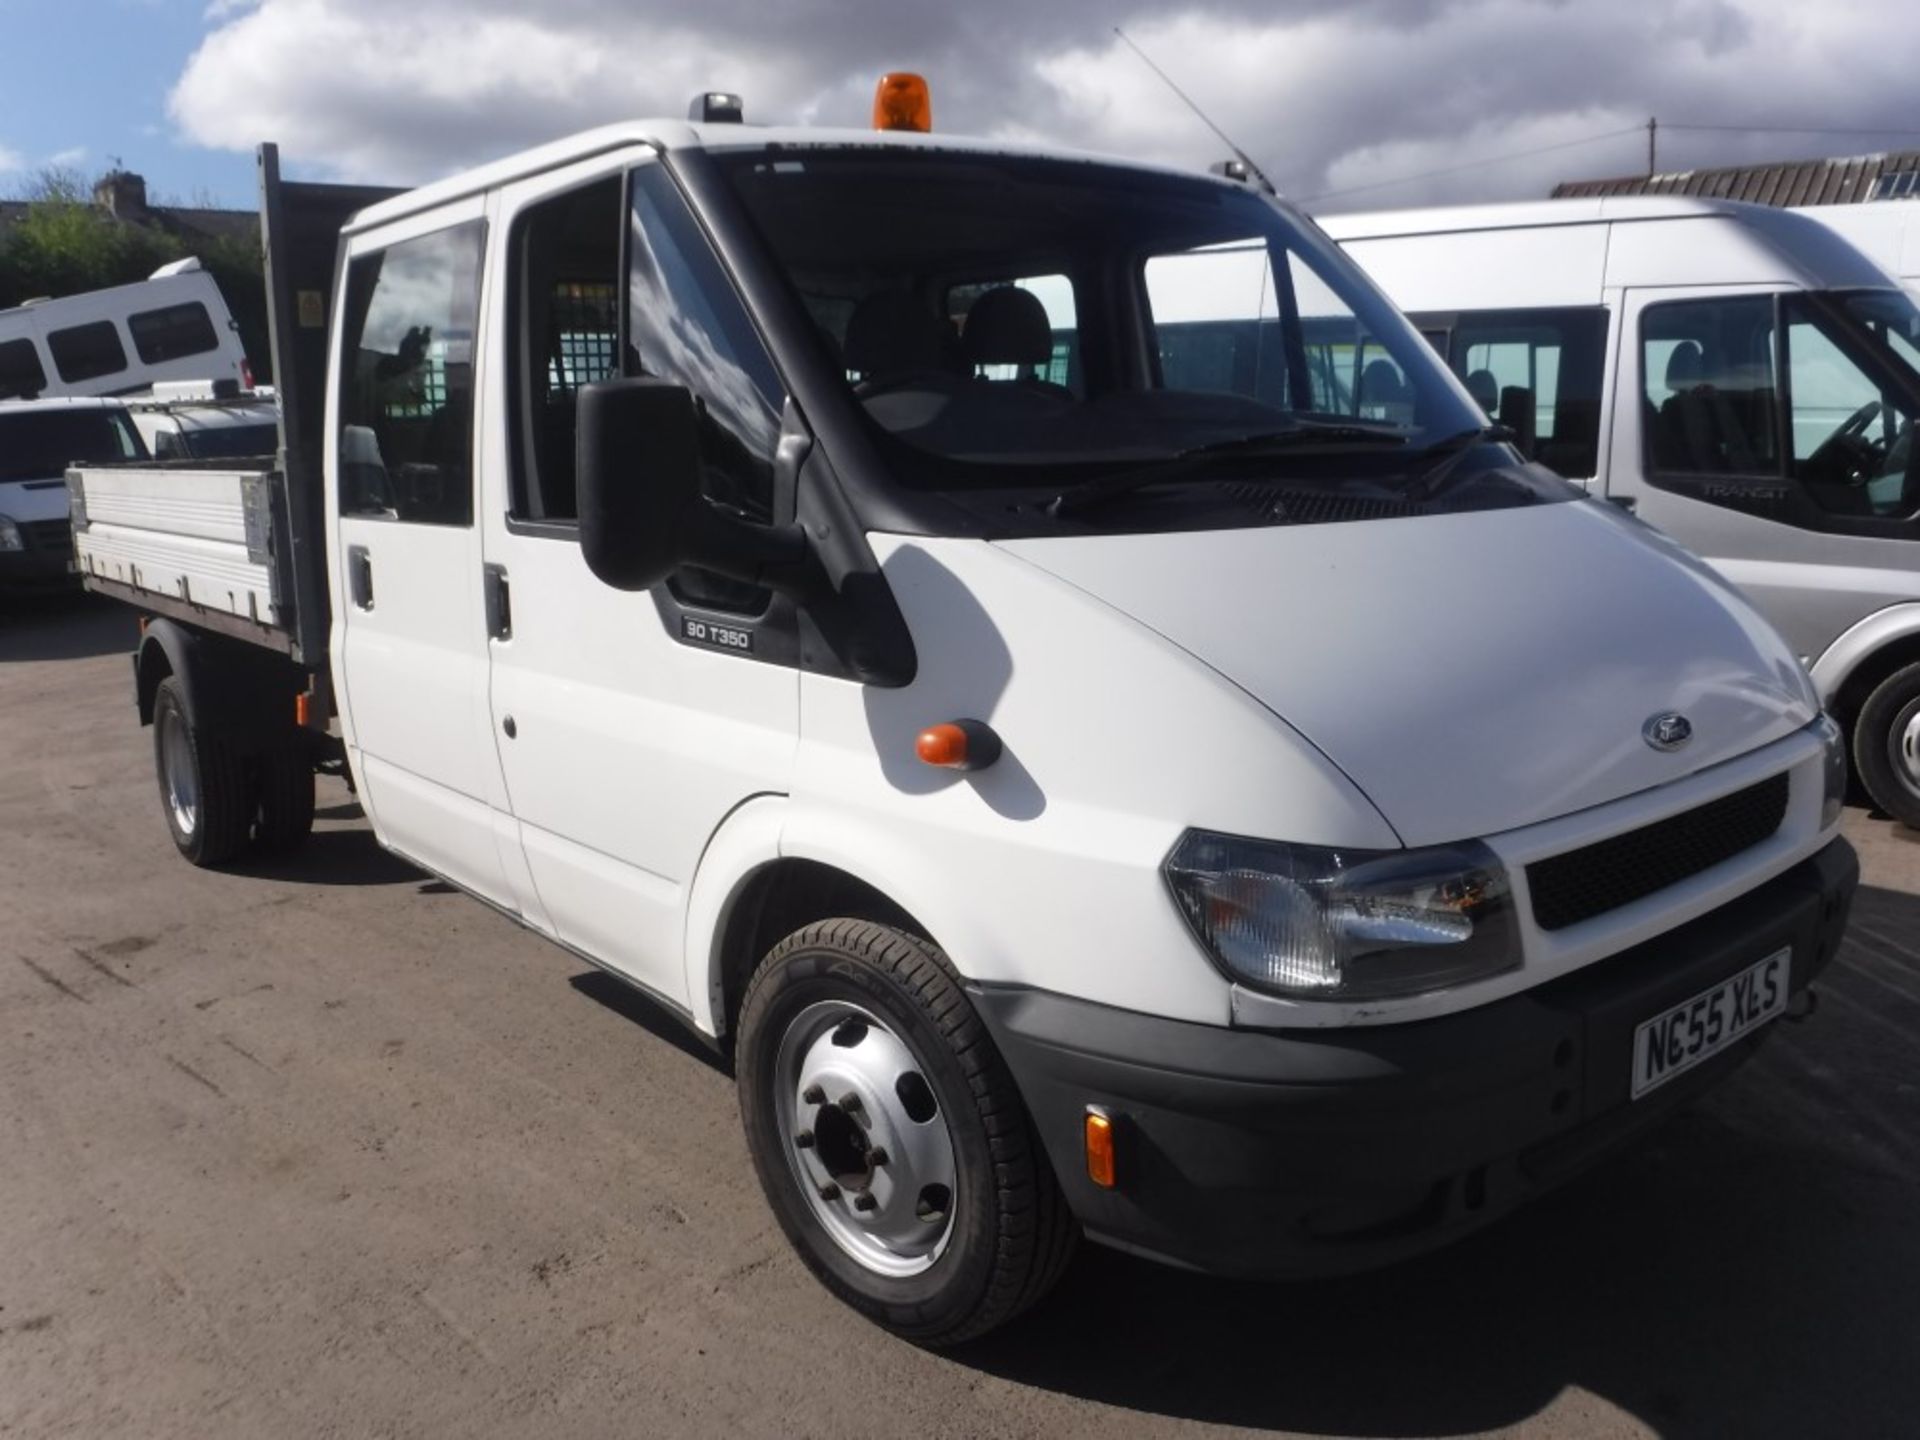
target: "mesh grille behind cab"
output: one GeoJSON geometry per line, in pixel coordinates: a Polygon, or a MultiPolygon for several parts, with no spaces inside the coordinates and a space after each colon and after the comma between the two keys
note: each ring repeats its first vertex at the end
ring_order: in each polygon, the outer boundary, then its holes
{"type": "Polygon", "coordinates": [[[1745,851],[1776,833],[1785,817],[1790,781],[1784,772],[1748,788],[1648,826],[1526,866],[1535,922],[1544,930],[1558,930],[1637,901],[1745,851]]]}

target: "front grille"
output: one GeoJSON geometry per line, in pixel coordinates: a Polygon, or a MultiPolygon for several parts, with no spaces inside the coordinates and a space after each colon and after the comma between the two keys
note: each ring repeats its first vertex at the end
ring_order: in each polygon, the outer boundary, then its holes
{"type": "Polygon", "coordinates": [[[56,550],[65,551],[73,549],[73,524],[66,520],[21,520],[20,525],[20,537],[29,550],[56,550]]]}
{"type": "Polygon", "coordinates": [[[1789,775],[1782,773],[1750,787],[1654,824],[1526,866],[1535,922],[1544,930],[1559,930],[1649,896],[1743,852],[1774,834],[1784,820],[1789,794],[1789,775]]]}

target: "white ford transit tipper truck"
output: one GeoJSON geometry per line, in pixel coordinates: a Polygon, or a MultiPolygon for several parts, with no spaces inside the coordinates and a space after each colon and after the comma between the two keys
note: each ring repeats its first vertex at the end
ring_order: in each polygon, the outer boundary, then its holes
{"type": "Polygon", "coordinates": [[[1805,997],[1839,944],[1858,869],[1838,828],[1844,757],[1802,666],[1738,593],[1671,543],[1491,439],[1464,389],[1347,257],[1286,206],[1227,180],[996,142],[665,121],[616,125],[390,199],[282,184],[264,153],[266,244],[285,450],[277,470],[84,466],[70,475],[87,583],[149,612],[135,674],[173,842],[201,865],[297,842],[312,817],[311,767],[346,764],[380,843],[638,987],[733,1057],[746,1136],[770,1205],[805,1263],[848,1304],[922,1344],[981,1334],[1041,1296],[1079,1235],[1216,1273],[1283,1276],[1370,1267],[1462,1235],[1571,1173],[1725,1075],[1805,997]],[[1392,358],[1396,379],[1356,413],[1306,347],[1307,321],[1392,358]],[[1254,333],[1176,319],[1225,289],[1254,333]]]}
{"type": "MultiPolygon", "coordinates": [[[[1803,213],[1724,201],[1632,196],[1326,217],[1322,223],[1442,352],[1487,412],[1511,426],[1540,461],[1668,533],[1741,587],[1808,665],[1825,706],[1848,734],[1857,776],[1877,805],[1920,828],[1920,448],[1913,439],[1920,408],[1920,312],[1911,296],[1844,239],[1803,213]]],[[[1566,579],[1603,610],[1620,599],[1571,571],[1566,579]]]]}

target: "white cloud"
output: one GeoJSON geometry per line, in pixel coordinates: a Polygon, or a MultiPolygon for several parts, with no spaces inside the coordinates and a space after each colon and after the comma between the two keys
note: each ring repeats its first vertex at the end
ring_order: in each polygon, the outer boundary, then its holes
{"type": "Polygon", "coordinates": [[[46,163],[50,166],[62,168],[78,167],[87,161],[90,152],[83,146],[76,146],[56,152],[48,157],[46,163]]]}
{"type": "MultiPolygon", "coordinates": [[[[704,0],[699,7],[635,0],[409,0],[212,0],[209,34],[187,65],[169,100],[173,120],[190,141],[234,150],[276,138],[291,160],[343,177],[410,182],[621,116],[683,113],[687,96],[710,85],[744,92],[750,119],[863,125],[874,77],[892,67],[928,73],[941,130],[1028,136],[1191,165],[1218,159],[1224,148],[1109,30],[1118,21],[1289,191],[1302,197],[1357,190],[1328,203],[1384,205],[1543,192],[1558,177],[1632,172],[1644,163],[1641,138],[1569,145],[1661,115],[1663,122],[1912,126],[1910,55],[1886,41],[1885,0],[1644,0],[1630,7],[1547,0],[1113,0],[972,0],[968,7],[853,6],[838,0],[704,0]],[[1459,170],[1460,165],[1556,144],[1555,153],[1459,170]],[[1408,185],[1380,183],[1441,168],[1455,172],[1408,185]]],[[[1668,132],[1662,159],[1684,164],[1874,149],[1877,138],[1668,132]]]]}
{"type": "Polygon", "coordinates": [[[19,152],[4,145],[0,145],[0,174],[6,174],[19,171],[23,168],[25,163],[24,158],[19,152]]]}

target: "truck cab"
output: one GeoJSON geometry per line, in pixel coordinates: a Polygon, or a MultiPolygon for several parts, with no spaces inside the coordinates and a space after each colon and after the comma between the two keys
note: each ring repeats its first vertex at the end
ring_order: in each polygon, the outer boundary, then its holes
{"type": "MultiPolygon", "coordinates": [[[[1856,776],[1878,807],[1920,828],[1920,449],[1912,441],[1920,400],[1920,310],[1903,286],[1812,212],[1681,198],[1609,198],[1326,217],[1321,223],[1412,317],[1490,415],[1509,425],[1539,461],[1669,534],[1746,592],[1810,669],[1824,703],[1848,733],[1856,776]]],[[[1899,216],[1864,215],[1889,259],[1900,252],[1899,216]]],[[[1899,211],[1895,204],[1830,209],[1899,211]]]]}
{"type": "MultiPolygon", "coordinates": [[[[882,85],[878,134],[655,120],[606,128],[356,210],[323,291],[271,237],[276,316],[331,315],[312,371],[282,358],[288,473],[228,487],[236,521],[262,495],[250,619],[225,609],[210,565],[197,611],[90,568],[90,583],[158,608],[136,671],[171,828],[188,859],[231,864],[287,802],[284,770],[247,769],[330,702],[339,753],[381,844],[637,987],[734,1061],[748,1146],[774,1216],[821,1283],[875,1321],[928,1345],[981,1335],[1044,1295],[1080,1235],[1212,1273],[1301,1276],[1381,1265],[1483,1226],[1730,1072],[1804,997],[1838,945],[1857,871],[1839,826],[1840,745],[1793,653],[1740,597],[1673,544],[1522,457],[1354,263],[1285,204],[1225,180],[1035,147],[918,134],[925,92],[882,85]],[[318,542],[325,626],[287,580],[318,542]],[[1246,337],[1224,361],[1179,327],[1205,321],[1246,337]],[[312,529],[297,478],[303,414],[317,463],[312,529]],[[1389,365],[1368,382],[1357,409],[1339,362],[1363,354],[1389,365]],[[248,624],[282,652],[247,670],[233,657],[248,624]],[[1564,583],[1577,572],[1620,601],[1602,608],[1564,583]]],[[[149,520],[139,484],[81,470],[83,565],[149,520]]]]}

